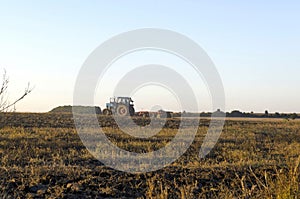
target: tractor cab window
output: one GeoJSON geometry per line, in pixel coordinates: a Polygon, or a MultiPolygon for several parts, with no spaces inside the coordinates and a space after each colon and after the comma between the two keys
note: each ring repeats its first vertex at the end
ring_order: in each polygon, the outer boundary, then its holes
{"type": "Polygon", "coordinates": [[[126,104],[126,98],[118,98],[117,100],[117,104],[118,103],[126,104]]]}
{"type": "Polygon", "coordinates": [[[133,105],[133,101],[130,97],[130,102],[128,102],[132,105],[133,105]]]}
{"type": "Polygon", "coordinates": [[[131,104],[134,102],[130,99],[132,98],[125,98],[121,97],[123,98],[117,98],[116,101],[118,103],[127,104],[131,104]]]}
{"type": "Polygon", "coordinates": [[[112,103],[115,102],[115,98],[110,98],[110,102],[112,103]]]}

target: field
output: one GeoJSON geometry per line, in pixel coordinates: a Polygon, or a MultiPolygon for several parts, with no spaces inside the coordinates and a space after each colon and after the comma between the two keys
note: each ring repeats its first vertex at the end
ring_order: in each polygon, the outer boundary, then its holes
{"type": "MultiPolygon", "coordinates": [[[[205,159],[199,159],[198,154],[209,123],[207,118],[201,120],[195,140],[185,154],[172,164],[158,171],[138,174],[132,174],[114,170],[107,167],[93,157],[82,143],[74,127],[72,115],[68,114],[1,113],[0,118],[0,155],[1,159],[0,168],[0,198],[279,198],[300,198],[300,120],[251,120],[241,119],[227,120],[224,127],[223,132],[216,146],[205,159]]],[[[99,122],[112,142],[125,149],[136,152],[146,152],[158,149],[170,141],[176,133],[179,124],[179,120],[169,118],[164,128],[157,136],[143,139],[137,139],[124,134],[117,127],[112,118],[99,116],[99,122]]],[[[135,122],[142,126],[148,123],[147,119],[137,118],[135,122]]]]}

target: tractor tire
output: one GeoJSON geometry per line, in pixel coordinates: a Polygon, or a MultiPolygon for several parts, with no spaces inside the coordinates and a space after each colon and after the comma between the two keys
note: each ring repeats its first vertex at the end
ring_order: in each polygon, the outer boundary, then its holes
{"type": "Polygon", "coordinates": [[[128,107],[125,105],[122,104],[118,106],[116,110],[116,114],[119,116],[127,116],[129,113],[128,107]]]}
{"type": "Polygon", "coordinates": [[[131,105],[129,108],[129,112],[130,116],[134,116],[135,114],[135,110],[131,105]]]}
{"type": "Polygon", "coordinates": [[[111,115],[112,115],[112,114],[111,110],[107,109],[104,109],[103,111],[103,115],[108,115],[106,116],[111,115]]]}

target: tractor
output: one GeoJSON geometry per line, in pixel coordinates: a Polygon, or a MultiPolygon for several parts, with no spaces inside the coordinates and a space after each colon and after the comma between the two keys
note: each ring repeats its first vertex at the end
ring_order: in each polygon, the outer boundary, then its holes
{"type": "Polygon", "coordinates": [[[110,102],[108,103],[106,103],[106,107],[103,111],[103,114],[106,115],[110,115],[114,114],[120,116],[133,116],[135,113],[133,102],[133,100],[129,97],[112,97],[114,98],[110,98],[110,102]]]}

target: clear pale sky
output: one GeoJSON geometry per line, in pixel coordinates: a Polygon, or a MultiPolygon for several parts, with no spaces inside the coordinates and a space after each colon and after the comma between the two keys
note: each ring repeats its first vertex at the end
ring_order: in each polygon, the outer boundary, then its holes
{"type": "MultiPolygon", "coordinates": [[[[10,78],[9,96],[12,101],[26,86],[27,82],[31,82],[35,87],[32,93],[17,105],[17,111],[41,112],[50,110],[58,105],[68,105],[73,103],[73,91],[75,80],[81,66],[90,53],[101,43],[115,35],[130,30],[147,27],[169,29],[185,35],[197,42],[208,54],[214,62],[221,76],[225,89],[227,111],[238,109],[244,111],[262,112],[267,109],[271,112],[300,112],[300,12],[300,1],[261,1],[257,0],[251,1],[173,1],[50,1],[29,1],[1,1],[0,8],[0,69],[5,68],[10,78]]],[[[150,105],[147,97],[141,91],[136,97],[137,107],[141,109],[146,108],[150,105]]],[[[108,91],[106,96],[98,96],[99,100],[95,105],[103,107],[110,94],[108,91]]],[[[173,109],[172,102],[165,94],[166,103],[170,105],[169,109],[173,109]]],[[[209,105],[203,105],[203,111],[209,111],[209,105]]],[[[210,103],[203,100],[203,104],[210,103]]],[[[169,59],[166,57],[159,60],[169,59]]],[[[155,53],[150,56],[155,57],[155,53]]]]}

